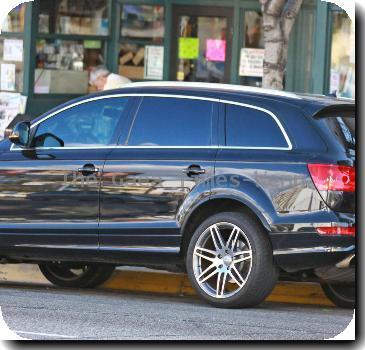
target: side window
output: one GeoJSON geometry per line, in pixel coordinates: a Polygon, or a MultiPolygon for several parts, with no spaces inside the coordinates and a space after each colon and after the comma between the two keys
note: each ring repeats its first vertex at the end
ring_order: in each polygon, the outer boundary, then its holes
{"type": "Polygon", "coordinates": [[[145,97],[140,105],[127,142],[129,146],[211,146],[212,131],[213,103],[208,101],[172,98],[167,98],[145,97]]]}
{"type": "Polygon", "coordinates": [[[68,109],[46,120],[39,125],[35,134],[33,145],[36,147],[64,147],[103,146],[112,144],[115,139],[116,128],[128,101],[128,98],[107,98],[105,99],[88,102],[68,109]]]}
{"type": "Polygon", "coordinates": [[[278,147],[285,148],[289,146],[283,134],[276,121],[268,114],[264,112],[250,108],[226,104],[226,146],[243,147],[278,147]]]}

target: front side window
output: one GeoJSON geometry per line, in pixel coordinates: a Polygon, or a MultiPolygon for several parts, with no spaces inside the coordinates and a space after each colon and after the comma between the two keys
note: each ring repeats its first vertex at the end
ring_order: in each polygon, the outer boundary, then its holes
{"type": "Polygon", "coordinates": [[[239,147],[260,148],[264,147],[287,148],[288,144],[279,126],[273,118],[268,114],[262,111],[250,108],[232,105],[226,105],[226,146],[239,147]]]}
{"type": "Polygon", "coordinates": [[[213,103],[206,101],[184,99],[145,97],[138,110],[138,113],[135,119],[127,142],[129,146],[207,146],[211,145],[212,128],[212,119],[213,103]]]}
{"type": "Polygon", "coordinates": [[[39,125],[36,132],[33,143],[34,147],[71,147],[94,146],[104,146],[113,144],[117,135],[115,135],[118,123],[126,106],[128,99],[124,98],[111,98],[85,103],[66,110],[46,120],[39,125]]]}

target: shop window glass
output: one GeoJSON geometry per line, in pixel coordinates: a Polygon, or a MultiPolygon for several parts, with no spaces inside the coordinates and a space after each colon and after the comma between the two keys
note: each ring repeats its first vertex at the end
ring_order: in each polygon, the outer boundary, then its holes
{"type": "Polygon", "coordinates": [[[164,7],[159,5],[154,6],[146,5],[133,5],[125,4],[122,9],[121,20],[121,42],[119,56],[119,74],[133,80],[142,80],[146,79],[153,80],[163,80],[163,65],[164,49],[163,45],[165,28],[164,25],[164,7]]]}
{"type": "Polygon", "coordinates": [[[145,50],[145,46],[136,44],[124,43],[121,47],[119,58],[119,71],[120,75],[124,76],[132,80],[142,80],[144,77],[144,70],[145,50]]]}
{"type": "Polygon", "coordinates": [[[1,82],[0,87],[0,91],[15,92],[23,92],[23,40],[14,38],[5,38],[0,40],[0,80],[1,82]]]}
{"type": "Polygon", "coordinates": [[[121,34],[123,38],[128,38],[150,40],[154,42],[163,42],[164,34],[165,29],[164,24],[164,7],[159,5],[155,6],[141,5],[131,5],[127,4],[123,6],[121,20],[122,25],[121,34]]]}
{"type": "Polygon", "coordinates": [[[3,32],[23,32],[24,30],[24,21],[26,5],[25,4],[21,4],[14,8],[7,16],[3,24],[2,29],[3,32]]]}
{"type": "Polygon", "coordinates": [[[244,34],[243,45],[241,51],[239,75],[240,74],[241,85],[244,85],[260,87],[262,86],[262,76],[261,61],[263,60],[264,50],[264,37],[262,13],[255,11],[245,11],[244,18],[244,34]]]}
{"type": "Polygon", "coordinates": [[[83,94],[90,92],[89,81],[89,74],[92,68],[104,62],[103,54],[104,50],[104,45],[103,41],[95,40],[80,40],[76,41],[62,40],[38,40],[36,50],[36,64],[34,90],[35,93],[52,93],[83,94]]]}
{"type": "Polygon", "coordinates": [[[355,98],[355,34],[354,27],[349,17],[345,13],[339,12],[335,12],[333,15],[332,50],[331,55],[330,88],[330,92],[337,92],[337,95],[342,97],[355,98]]]}
{"type": "Polygon", "coordinates": [[[178,41],[177,50],[178,50],[177,73],[176,79],[179,81],[195,81],[202,82],[223,83],[227,81],[225,75],[228,56],[227,43],[228,21],[226,17],[185,16],[179,16],[179,24],[178,41]]]}
{"type": "Polygon", "coordinates": [[[40,1],[39,23],[38,25],[39,33],[64,34],[95,35],[108,35],[109,31],[108,6],[108,0],[56,0],[52,1],[46,0],[37,0],[40,1]]]}

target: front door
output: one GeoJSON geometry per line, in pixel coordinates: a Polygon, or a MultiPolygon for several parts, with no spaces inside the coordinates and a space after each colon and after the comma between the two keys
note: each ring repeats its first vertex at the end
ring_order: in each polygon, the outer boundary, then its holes
{"type": "Polygon", "coordinates": [[[99,202],[100,179],[105,159],[117,141],[119,128],[128,99],[118,98],[107,98],[100,100],[87,102],[69,108],[47,118],[32,128],[33,135],[33,143],[29,150],[24,150],[14,147],[4,154],[0,154],[0,247],[3,254],[10,249],[12,257],[20,253],[19,258],[46,257],[53,259],[61,259],[66,256],[75,260],[86,255],[97,258],[98,240],[99,202]]]}
{"type": "Polygon", "coordinates": [[[182,6],[173,6],[173,19],[171,69],[170,80],[199,82],[222,83],[228,83],[230,80],[230,70],[232,39],[233,30],[232,26],[233,10],[227,7],[182,6]]]}

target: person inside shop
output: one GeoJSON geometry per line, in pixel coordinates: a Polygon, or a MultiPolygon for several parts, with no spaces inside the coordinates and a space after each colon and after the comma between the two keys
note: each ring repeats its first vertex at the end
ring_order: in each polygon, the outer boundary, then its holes
{"type": "Polygon", "coordinates": [[[112,73],[104,66],[97,66],[91,71],[90,76],[90,85],[94,86],[97,91],[102,91],[120,88],[127,84],[132,83],[129,79],[120,75],[112,73]]]}

